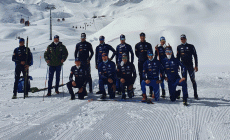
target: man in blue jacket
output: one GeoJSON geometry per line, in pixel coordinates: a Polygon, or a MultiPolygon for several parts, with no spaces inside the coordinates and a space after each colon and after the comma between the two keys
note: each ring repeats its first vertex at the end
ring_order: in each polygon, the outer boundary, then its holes
{"type": "Polygon", "coordinates": [[[163,73],[163,67],[159,61],[153,57],[153,52],[151,51],[149,51],[147,52],[148,56],[148,61],[147,59],[143,66],[143,80],[141,84],[142,94],[143,92],[143,99],[141,100],[147,100],[146,91],[146,86],[151,86],[153,88],[154,94],[152,94],[152,98],[155,98],[156,101],[159,101],[159,84],[163,81],[161,80],[165,78],[163,78],[159,79],[161,72],[161,75],[165,75],[163,73]]]}
{"type": "Polygon", "coordinates": [[[186,35],[182,34],[181,37],[181,46],[180,44],[177,48],[177,59],[180,60],[181,60],[182,64],[187,68],[185,77],[187,82],[187,70],[188,72],[193,85],[194,93],[194,98],[198,100],[197,88],[197,84],[195,78],[195,72],[199,71],[198,70],[198,60],[196,51],[195,47],[191,44],[188,44],[187,41],[186,35]],[[194,56],[195,63],[195,67],[193,67],[193,58],[194,56]]]}
{"type": "Polygon", "coordinates": [[[105,41],[105,37],[104,36],[100,36],[99,38],[100,44],[96,47],[96,51],[94,52],[96,52],[95,59],[96,69],[98,69],[99,62],[100,64],[102,61],[102,53],[107,53],[109,56],[109,51],[112,51],[113,53],[110,59],[109,57],[109,60],[111,60],[115,57],[116,53],[115,49],[111,46],[109,44],[105,44],[104,39],[105,41]]]}
{"type": "MultiPolygon", "coordinates": [[[[125,35],[121,34],[123,35],[120,35],[120,41],[121,43],[117,46],[116,51],[116,65],[118,66],[122,61],[122,54],[125,53],[127,54],[127,58],[129,62],[133,63],[134,61],[134,55],[133,50],[131,46],[132,45],[127,44],[125,41],[125,35]],[[131,53],[131,60],[130,58],[129,54],[130,55],[131,53]]],[[[116,82],[116,90],[119,95],[120,92],[120,79],[117,79],[116,82]]]]}
{"type": "Polygon", "coordinates": [[[90,93],[94,92],[92,90],[92,85],[91,70],[90,61],[92,58],[94,54],[93,49],[91,43],[90,43],[86,41],[86,35],[87,34],[83,33],[81,35],[81,42],[79,42],[76,46],[75,54],[75,58],[79,57],[80,59],[81,57],[81,64],[87,68],[87,76],[88,76],[87,80],[89,84],[89,91],[90,93]],[[89,54],[90,52],[90,56],[89,54]]]}
{"type": "MultiPolygon", "coordinates": [[[[163,59],[167,58],[166,57],[165,50],[166,46],[165,42],[166,44],[166,40],[165,37],[162,36],[160,39],[160,45],[157,45],[155,48],[155,59],[158,59],[161,63],[162,64],[163,59]]],[[[165,90],[164,79],[161,84],[162,93],[161,97],[164,98],[165,98],[165,90]]]]}
{"type": "MultiPolygon", "coordinates": [[[[180,93],[180,91],[176,91],[176,87],[178,86],[182,86],[183,96],[183,104],[187,106],[188,105],[187,102],[188,95],[186,79],[185,77],[186,73],[186,67],[177,59],[172,55],[172,51],[171,47],[167,47],[165,52],[167,57],[168,58],[163,59],[163,64],[166,75],[167,75],[165,79],[168,83],[169,92],[171,101],[176,101],[174,100],[179,99],[180,93]],[[182,79],[179,75],[179,71],[178,73],[179,67],[181,67],[182,79]]],[[[164,75],[163,77],[165,77],[164,75]]]]}
{"type": "Polygon", "coordinates": [[[116,67],[115,63],[110,60],[108,60],[108,55],[107,53],[103,53],[102,56],[102,61],[104,61],[100,63],[98,67],[99,79],[99,88],[101,93],[102,91],[102,94],[101,99],[105,99],[106,98],[106,94],[105,90],[104,85],[108,85],[108,94],[110,95],[110,99],[116,98],[115,97],[115,91],[116,85],[115,87],[116,79],[116,67]]]}
{"type": "MultiPolygon", "coordinates": [[[[20,78],[20,74],[23,73],[24,78],[26,75],[26,71],[29,71],[29,66],[33,65],[32,64],[32,54],[29,48],[28,49],[28,57],[27,57],[25,44],[25,41],[22,37],[19,41],[19,47],[17,47],[14,51],[12,58],[12,62],[13,60],[15,63],[15,80],[14,84],[13,95],[12,99],[17,99],[17,95],[18,83],[20,78]]],[[[28,97],[28,88],[27,89],[25,95],[25,97],[28,97]]],[[[29,87],[28,85],[26,86],[24,84],[24,87],[29,87]]],[[[27,72],[27,76],[28,78],[28,73],[30,72],[27,72]]]]}
{"type": "MultiPolygon", "coordinates": [[[[146,60],[148,60],[147,53],[148,50],[152,51],[152,45],[150,43],[146,42],[146,37],[145,33],[141,32],[143,33],[140,33],[140,42],[135,45],[135,54],[138,59],[138,68],[140,80],[140,84],[141,86],[141,82],[143,81],[143,65],[146,60]]],[[[152,98],[152,94],[153,90],[151,86],[150,87],[150,95],[152,98]]]]}
{"type": "Polygon", "coordinates": [[[125,88],[126,87],[127,87],[127,91],[129,98],[132,98],[133,96],[133,84],[135,83],[136,77],[136,70],[134,64],[129,62],[127,58],[127,54],[125,53],[123,53],[122,61],[119,66],[118,64],[117,73],[117,77],[119,77],[121,85],[120,84],[122,93],[122,99],[126,99],[125,88]]]}
{"type": "Polygon", "coordinates": [[[77,57],[75,60],[75,67],[74,65],[71,69],[71,72],[69,78],[69,82],[67,83],[67,87],[69,91],[69,92],[71,95],[71,100],[74,100],[75,99],[75,95],[73,91],[73,87],[79,89],[78,94],[78,99],[84,99],[84,97],[86,94],[87,75],[87,72],[84,66],[82,65],[81,64],[80,58],[77,57]],[[74,79],[73,80],[73,75],[76,78],[74,79]]]}

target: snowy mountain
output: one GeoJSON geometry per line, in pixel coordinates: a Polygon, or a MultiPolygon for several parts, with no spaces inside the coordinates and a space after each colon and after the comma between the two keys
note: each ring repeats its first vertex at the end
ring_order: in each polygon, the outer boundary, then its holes
{"type": "MultiPolygon", "coordinates": [[[[203,140],[210,139],[220,139],[218,140],[230,139],[230,112],[229,108],[230,102],[230,91],[229,86],[230,66],[228,60],[230,60],[229,50],[230,18],[230,0],[0,0],[0,40],[1,44],[0,49],[0,85],[1,89],[0,96],[0,139],[182,139],[199,139],[203,140]],[[53,36],[57,34],[60,36],[60,40],[66,45],[69,52],[68,58],[64,66],[64,83],[68,82],[69,71],[73,64],[75,46],[80,40],[80,34],[84,31],[87,35],[87,40],[93,45],[94,51],[98,43],[98,39],[100,35],[104,35],[107,42],[115,48],[119,43],[119,38],[120,34],[126,34],[126,42],[130,44],[134,49],[135,44],[139,42],[139,35],[142,31],[146,33],[146,40],[151,43],[153,47],[157,45],[161,36],[165,36],[167,41],[173,48],[175,53],[177,47],[180,43],[180,34],[187,34],[188,42],[195,45],[198,54],[199,66],[199,70],[196,74],[196,80],[198,84],[198,93],[201,100],[195,101],[193,98],[192,82],[188,81],[189,100],[190,106],[184,107],[181,100],[172,103],[169,99],[161,100],[153,105],[144,104],[133,102],[98,102],[96,101],[88,102],[88,99],[100,97],[94,93],[98,91],[98,75],[95,66],[95,58],[91,59],[92,79],[93,77],[94,94],[90,94],[88,98],[82,101],[78,100],[72,101],[69,100],[70,96],[66,87],[60,89],[60,91],[64,91],[64,95],[54,95],[50,98],[45,98],[45,102],[42,99],[44,92],[30,94],[30,98],[23,100],[22,94],[18,94],[19,99],[11,101],[14,78],[14,64],[12,61],[12,54],[14,49],[18,46],[18,42],[15,38],[19,36],[25,38],[29,35],[29,47],[31,48],[34,58],[34,64],[30,69],[30,74],[34,79],[31,83],[33,87],[43,88],[45,85],[45,78],[47,66],[43,58],[44,52],[46,48],[51,42],[49,39],[49,12],[45,8],[50,4],[55,5],[56,9],[52,10],[53,32],[53,36]],[[26,20],[30,20],[31,26],[27,27],[19,23],[21,16],[26,20]],[[88,23],[87,30],[83,29],[84,23],[88,23]],[[64,17],[65,21],[56,21],[64,17]],[[98,16],[93,22],[93,16],[98,16]]],[[[135,99],[140,99],[141,92],[139,82],[139,76],[135,83],[136,91],[136,95],[135,99]]],[[[168,97],[167,83],[166,83],[166,94],[168,97]]],[[[135,58],[135,66],[137,66],[137,58],[135,58]]]]}

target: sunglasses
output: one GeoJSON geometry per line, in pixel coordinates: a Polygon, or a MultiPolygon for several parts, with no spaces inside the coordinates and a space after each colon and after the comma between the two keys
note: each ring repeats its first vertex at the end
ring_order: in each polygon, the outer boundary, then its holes
{"type": "Polygon", "coordinates": [[[167,53],[172,53],[172,51],[164,51],[167,53]]]}
{"type": "Polygon", "coordinates": [[[185,40],[185,38],[181,38],[181,40],[185,40]]]}

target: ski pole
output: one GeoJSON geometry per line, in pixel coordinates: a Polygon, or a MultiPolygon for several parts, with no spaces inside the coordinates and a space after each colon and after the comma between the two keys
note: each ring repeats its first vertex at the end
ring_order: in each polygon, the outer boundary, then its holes
{"type": "Polygon", "coordinates": [[[63,82],[63,64],[62,67],[62,86],[63,96],[64,98],[64,94],[63,85],[64,87],[63,82]]]}
{"type": "MultiPolygon", "coordinates": [[[[46,87],[47,77],[49,69],[47,65],[47,70],[45,83],[45,89],[46,87]]],[[[44,101],[45,94],[45,90],[44,89],[43,101],[44,101]]]]}
{"type": "MultiPolygon", "coordinates": [[[[25,98],[25,97],[28,91],[27,90],[28,86],[27,88],[28,80],[28,69],[25,69],[24,83],[24,87],[25,85],[24,90],[24,100],[25,98]]],[[[28,37],[27,35],[26,48],[26,61],[25,65],[27,65],[28,61],[28,37]]]]}
{"type": "Polygon", "coordinates": [[[39,69],[41,66],[41,55],[40,58],[40,62],[39,69]]]}

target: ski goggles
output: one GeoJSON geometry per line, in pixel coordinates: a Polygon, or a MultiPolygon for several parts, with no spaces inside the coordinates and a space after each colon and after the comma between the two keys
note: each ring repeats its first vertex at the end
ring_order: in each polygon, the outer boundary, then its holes
{"type": "Polygon", "coordinates": [[[148,56],[153,56],[153,54],[148,54],[148,56]]]}
{"type": "Polygon", "coordinates": [[[172,51],[168,50],[166,51],[164,52],[166,53],[172,53],[172,51]]]}

